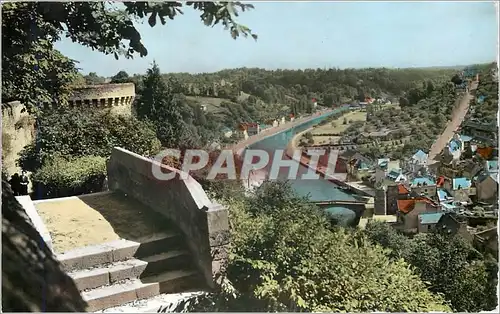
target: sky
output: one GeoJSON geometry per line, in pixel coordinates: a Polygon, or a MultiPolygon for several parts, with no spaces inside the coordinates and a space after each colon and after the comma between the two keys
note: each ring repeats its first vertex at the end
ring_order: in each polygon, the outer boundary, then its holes
{"type": "Polygon", "coordinates": [[[259,36],[257,41],[240,37],[235,40],[219,24],[213,28],[204,26],[199,17],[199,13],[189,8],[184,8],[184,14],[163,26],[159,23],[152,29],[146,21],[137,26],[148,52],[147,57],[115,60],[112,55],[107,56],[67,40],[56,43],[56,47],[69,57],[78,61],[83,73],[94,72],[103,76],[112,76],[122,69],[131,74],[143,74],[155,59],[163,73],[172,72],[187,72],[192,73],[213,72],[227,68],[254,67],[271,69],[284,68],[290,69],[319,68],[407,67],[447,66],[492,62],[497,59],[498,25],[495,6],[492,2],[272,2],[257,2],[251,2],[256,9],[239,14],[239,22],[247,26],[259,36]]]}

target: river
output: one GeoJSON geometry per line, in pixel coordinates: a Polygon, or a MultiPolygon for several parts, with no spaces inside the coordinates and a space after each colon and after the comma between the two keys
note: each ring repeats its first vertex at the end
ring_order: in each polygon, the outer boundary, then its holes
{"type": "MultiPolygon", "coordinates": [[[[307,196],[313,201],[346,200],[344,201],[356,200],[353,196],[338,188],[339,187],[335,184],[322,178],[311,180],[300,179],[300,175],[305,173],[309,170],[295,161],[291,160],[289,161],[298,164],[299,169],[297,179],[289,179],[289,183],[298,195],[303,196],[307,196]]],[[[294,135],[307,129],[327,118],[339,110],[335,110],[312,120],[293,127],[289,129],[265,138],[249,146],[252,149],[259,149],[267,151],[271,155],[270,160],[274,157],[274,151],[279,150],[285,150],[288,144],[292,139],[294,135]]],[[[354,211],[342,206],[333,206],[324,209],[339,220],[341,224],[348,224],[356,218],[354,211]]],[[[290,168],[281,168],[278,176],[278,180],[287,180],[290,168]]],[[[263,171],[269,172],[269,167],[263,171]]],[[[281,159],[286,159],[283,155],[281,159]]]]}

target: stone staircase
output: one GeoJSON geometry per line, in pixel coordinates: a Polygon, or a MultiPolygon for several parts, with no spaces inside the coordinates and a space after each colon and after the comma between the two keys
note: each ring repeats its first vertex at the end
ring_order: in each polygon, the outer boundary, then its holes
{"type": "Polygon", "coordinates": [[[166,293],[176,293],[195,290],[202,290],[206,288],[205,281],[197,269],[180,233],[172,231],[168,231],[134,241],[122,239],[98,245],[76,249],[59,255],[58,257],[64,268],[73,279],[88,305],[87,312],[94,312],[118,306],[138,300],[151,298],[166,293]]]}

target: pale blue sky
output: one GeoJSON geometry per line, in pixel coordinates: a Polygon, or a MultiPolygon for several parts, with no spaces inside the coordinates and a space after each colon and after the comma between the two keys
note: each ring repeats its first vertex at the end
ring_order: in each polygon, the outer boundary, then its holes
{"type": "Polygon", "coordinates": [[[56,46],[66,55],[81,62],[79,66],[84,73],[93,72],[106,76],[111,76],[122,70],[132,73],[144,73],[154,59],[158,63],[162,72],[214,72],[225,68],[248,67],[276,68],[373,67],[397,67],[462,65],[495,61],[497,56],[498,27],[495,7],[492,2],[253,2],[255,10],[240,14],[240,21],[259,35],[258,41],[242,38],[235,40],[220,26],[210,28],[203,25],[197,12],[186,8],[184,15],[164,26],[158,23],[153,29],[145,22],[138,27],[149,53],[145,58],[115,60],[113,56],[107,56],[68,41],[59,42],[56,46]]]}

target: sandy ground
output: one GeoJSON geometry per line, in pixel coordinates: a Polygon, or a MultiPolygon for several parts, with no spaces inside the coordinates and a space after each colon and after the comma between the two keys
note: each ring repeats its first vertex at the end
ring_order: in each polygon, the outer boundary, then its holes
{"type": "Polygon", "coordinates": [[[315,134],[334,133],[339,134],[343,132],[348,128],[350,124],[343,124],[344,119],[355,121],[366,121],[366,112],[358,111],[354,111],[346,114],[337,119],[333,120],[332,122],[318,127],[312,132],[313,136],[315,134]],[[336,123],[336,126],[332,126],[332,123],[336,123]]]}
{"type": "Polygon", "coordinates": [[[81,197],[35,203],[35,206],[51,235],[55,252],[60,253],[80,247],[99,244],[123,238],[132,240],[170,229],[168,220],[146,208],[136,201],[117,194],[102,194],[81,197]]]}

